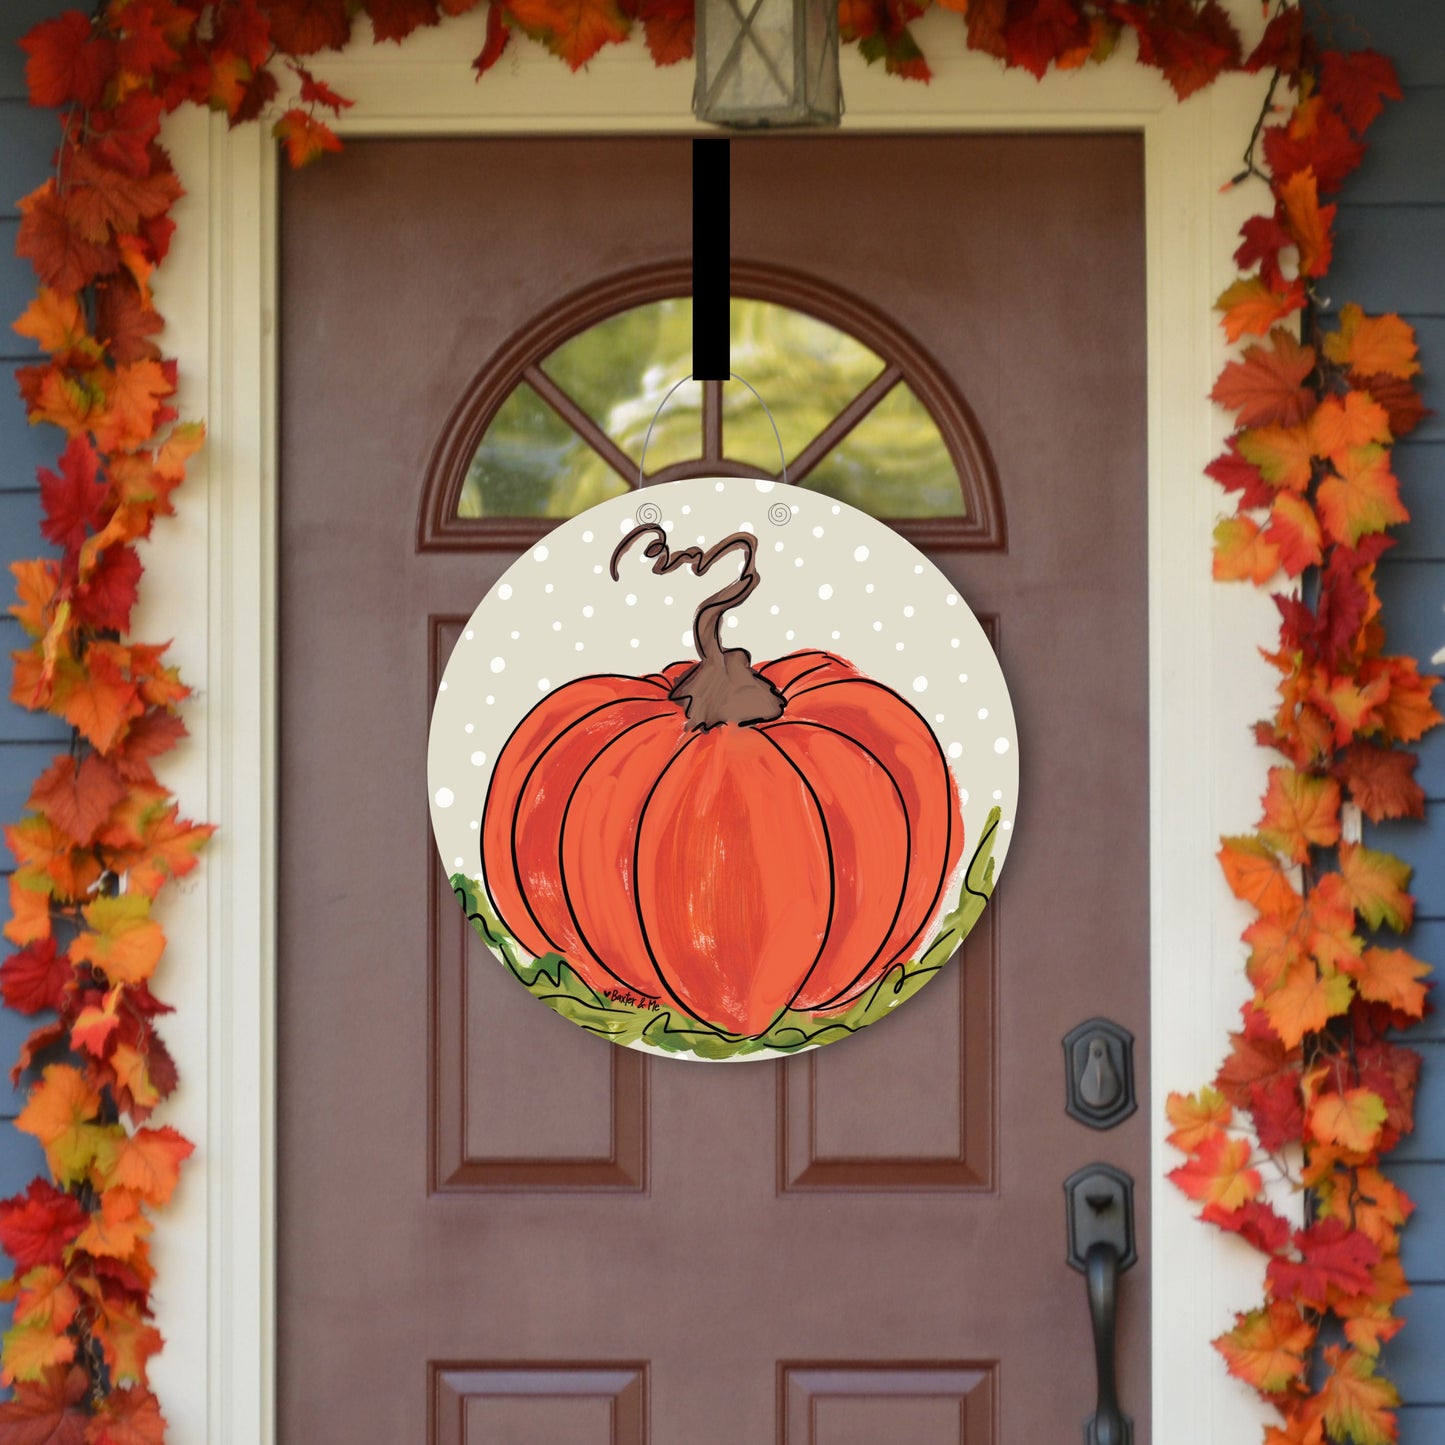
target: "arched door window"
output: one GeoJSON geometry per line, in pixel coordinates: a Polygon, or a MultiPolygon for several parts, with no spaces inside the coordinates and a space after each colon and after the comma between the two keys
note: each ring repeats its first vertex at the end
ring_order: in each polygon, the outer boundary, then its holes
{"type": "Polygon", "coordinates": [[[790,483],[835,497],[888,521],[921,542],[981,549],[1002,545],[1003,519],[991,456],[965,403],[934,362],[896,326],[857,303],[790,274],[735,266],[730,317],[732,367],[766,402],[779,436],[754,392],[737,383],[686,381],[659,407],[690,368],[691,300],[677,284],[676,268],[628,277],[544,316],[491,359],[455,410],[433,460],[421,516],[422,548],[513,547],[541,535],[557,521],[640,485],[699,475],[781,476],[780,438],[790,483]]]}

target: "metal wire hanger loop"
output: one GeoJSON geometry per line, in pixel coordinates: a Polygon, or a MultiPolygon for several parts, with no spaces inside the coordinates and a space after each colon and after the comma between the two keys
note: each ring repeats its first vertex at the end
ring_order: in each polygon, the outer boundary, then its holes
{"type": "MultiPolygon", "coordinates": [[[[645,487],[645,459],[652,432],[662,411],[677,389],[695,377],[689,372],[669,388],[654,414],[647,429],[638,469],[638,489],[645,487]]],[[[730,371],[729,378],[738,381],[750,391],[764,411],[772,428],[779,450],[781,466],[781,480],[784,485],[788,484],[786,458],[778,426],[771,411],[755,387],[736,372],[730,371]]]]}

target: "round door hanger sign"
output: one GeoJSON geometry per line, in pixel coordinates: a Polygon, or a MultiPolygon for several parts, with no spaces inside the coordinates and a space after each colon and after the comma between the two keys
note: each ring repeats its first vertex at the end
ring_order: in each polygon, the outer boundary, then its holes
{"type": "Polygon", "coordinates": [[[450,658],[435,701],[427,765],[435,841],[459,904],[499,961],[536,998],[590,1032],[635,1047],[709,1061],[771,1057],[840,1040],[894,1011],[946,963],[983,909],[1010,841],[1019,777],[1015,725],[1004,677],[982,628],[946,577],[906,540],[861,510],[794,486],[738,478],[685,480],[613,499],[565,522],[514,564],[475,610],[450,658]]]}

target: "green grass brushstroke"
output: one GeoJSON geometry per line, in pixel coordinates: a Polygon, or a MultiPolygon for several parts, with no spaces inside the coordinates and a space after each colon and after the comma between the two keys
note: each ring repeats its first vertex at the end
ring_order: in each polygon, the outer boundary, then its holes
{"type": "Polygon", "coordinates": [[[671,1005],[651,1010],[608,998],[589,987],[562,956],[552,952],[532,961],[492,911],[481,886],[461,873],[452,874],[450,883],[470,923],[486,944],[500,954],[511,974],[538,999],[579,1026],[622,1044],[642,1043],[672,1053],[690,1052],[709,1061],[741,1057],[767,1050],[788,1053],[830,1042],[855,1032],[891,1012],[938,973],[973,926],[992,893],[995,870],[993,847],[1000,820],[1000,808],[990,810],[984,831],[968,865],[956,905],[945,917],[938,933],[920,958],[893,966],[846,1012],[828,1017],[789,1009],[781,1012],[764,1034],[754,1037],[732,1036],[690,1017],[671,1005]]]}

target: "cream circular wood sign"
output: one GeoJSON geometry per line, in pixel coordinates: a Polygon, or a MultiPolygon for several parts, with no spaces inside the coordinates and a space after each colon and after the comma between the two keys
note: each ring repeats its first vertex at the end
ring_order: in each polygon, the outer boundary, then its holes
{"type": "Polygon", "coordinates": [[[678,481],[611,500],[565,522],[514,564],[478,606],[451,655],[434,704],[427,767],[436,844],[460,906],[502,964],[539,999],[587,1030],[619,1043],[698,1060],[763,1058],[836,1041],[889,1014],[945,965],[984,907],[1012,835],[1018,776],[1017,736],[1007,686],[985,632],[949,579],[899,534],[858,509],[797,487],[733,478],[678,481]]]}

